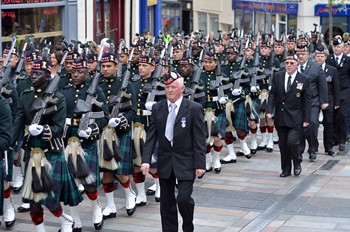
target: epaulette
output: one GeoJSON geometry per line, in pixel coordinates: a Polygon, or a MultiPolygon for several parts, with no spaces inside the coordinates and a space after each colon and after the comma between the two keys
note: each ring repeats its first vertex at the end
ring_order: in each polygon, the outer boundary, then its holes
{"type": "Polygon", "coordinates": [[[31,87],[26,89],[22,92],[22,95],[26,93],[29,93],[34,91],[34,89],[35,88],[31,87]]]}
{"type": "Polygon", "coordinates": [[[25,75],[17,75],[16,78],[18,80],[24,80],[29,79],[29,76],[25,75]]]}

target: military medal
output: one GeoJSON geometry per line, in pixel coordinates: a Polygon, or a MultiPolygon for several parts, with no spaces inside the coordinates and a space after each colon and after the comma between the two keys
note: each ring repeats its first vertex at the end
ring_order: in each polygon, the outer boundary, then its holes
{"type": "Polygon", "coordinates": [[[181,120],[181,124],[182,128],[185,128],[186,126],[186,117],[182,117],[181,120]]]}
{"type": "Polygon", "coordinates": [[[300,97],[300,93],[298,92],[296,95],[296,97],[300,97]]]}

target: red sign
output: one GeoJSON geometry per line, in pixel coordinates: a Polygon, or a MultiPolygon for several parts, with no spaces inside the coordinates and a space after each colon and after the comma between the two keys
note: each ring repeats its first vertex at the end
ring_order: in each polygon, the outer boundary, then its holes
{"type": "Polygon", "coordinates": [[[1,0],[1,4],[3,5],[16,4],[24,4],[41,3],[46,3],[59,2],[63,0],[1,0]]]}
{"type": "Polygon", "coordinates": [[[7,12],[3,11],[1,13],[1,17],[3,18],[7,17],[11,17],[15,18],[16,17],[15,12],[16,11],[5,11],[7,12]]]}

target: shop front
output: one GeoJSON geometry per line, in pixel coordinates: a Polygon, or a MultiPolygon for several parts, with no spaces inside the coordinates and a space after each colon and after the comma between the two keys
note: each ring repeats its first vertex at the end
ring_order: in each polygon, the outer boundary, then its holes
{"type": "Polygon", "coordinates": [[[0,5],[1,15],[1,19],[0,23],[2,28],[0,36],[1,36],[2,43],[0,43],[0,50],[2,54],[3,49],[11,43],[11,36],[15,34],[18,40],[18,48],[21,49],[21,43],[27,35],[33,35],[37,43],[41,40],[54,45],[59,42],[63,35],[67,41],[78,39],[77,38],[77,0],[72,0],[68,1],[64,0],[2,0],[0,5]]]}
{"type": "Polygon", "coordinates": [[[286,33],[293,29],[296,31],[297,25],[298,3],[283,3],[247,1],[232,0],[232,9],[235,10],[235,15],[234,26],[239,29],[243,29],[245,33],[248,33],[252,30],[254,34],[261,33],[268,33],[272,32],[273,27],[276,35],[281,35],[282,33],[286,33]]]}

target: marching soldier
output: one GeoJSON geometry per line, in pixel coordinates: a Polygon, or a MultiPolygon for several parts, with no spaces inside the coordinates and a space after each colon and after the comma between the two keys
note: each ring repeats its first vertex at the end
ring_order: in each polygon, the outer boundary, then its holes
{"type": "Polygon", "coordinates": [[[66,104],[63,95],[57,92],[58,79],[54,79],[50,80],[50,69],[48,61],[44,60],[35,60],[33,66],[31,79],[33,88],[24,91],[20,98],[17,112],[12,140],[13,145],[26,126],[28,127],[28,132],[23,140],[23,148],[25,152],[26,176],[23,191],[23,197],[30,201],[30,215],[36,231],[40,232],[45,231],[43,216],[44,212],[41,204],[45,205],[55,217],[59,218],[61,225],[61,231],[72,231],[72,227],[74,223],[72,217],[64,213],[60,201],[67,205],[73,206],[77,205],[81,202],[82,198],[74,181],[73,177],[70,173],[63,152],[63,145],[61,141],[66,113],[66,104]]]}
{"type": "Polygon", "coordinates": [[[64,62],[64,69],[62,72],[59,85],[59,90],[63,89],[66,86],[71,82],[71,75],[73,62],[76,57],[77,59],[77,54],[74,49],[73,45],[70,45],[65,52],[69,52],[68,53],[64,62]]]}
{"type": "Polygon", "coordinates": [[[184,52],[181,40],[179,40],[177,41],[171,45],[169,46],[173,46],[173,60],[174,58],[172,69],[173,67],[173,70],[179,73],[180,71],[180,64],[182,57],[183,59],[184,52]]]}
{"type": "MultiPolygon", "coordinates": [[[[136,195],[132,188],[129,175],[132,175],[134,171],[133,158],[133,150],[131,132],[131,123],[134,119],[136,111],[136,96],[132,85],[126,81],[126,86],[123,86],[125,80],[117,76],[117,69],[123,67],[119,66],[115,54],[109,52],[105,52],[102,57],[101,63],[103,76],[99,84],[106,97],[110,115],[108,126],[104,128],[100,143],[100,171],[103,172],[103,187],[107,200],[107,205],[103,212],[104,219],[116,217],[117,210],[114,201],[114,192],[115,188],[114,179],[115,174],[123,187],[125,192],[125,205],[128,216],[133,215],[136,209],[136,195]],[[115,148],[115,143],[119,142],[119,148],[115,148]],[[119,157],[114,158],[117,154],[118,153],[119,157]],[[117,111],[118,115],[112,115],[116,113],[117,111]],[[108,153],[111,153],[108,157],[108,153]]],[[[128,78],[130,75],[124,75],[124,78],[128,78]]]]}
{"type": "Polygon", "coordinates": [[[294,33],[289,33],[291,34],[287,35],[287,40],[286,44],[287,50],[289,53],[292,53],[296,51],[296,45],[297,47],[296,41],[296,37],[294,33]]]}
{"type": "MultiPolygon", "coordinates": [[[[80,182],[84,187],[84,191],[91,202],[92,217],[92,221],[96,230],[101,230],[103,226],[103,217],[101,208],[98,199],[98,193],[97,189],[100,185],[100,180],[99,159],[97,151],[97,141],[101,132],[108,122],[108,110],[105,97],[102,91],[98,86],[99,78],[89,83],[87,82],[88,74],[87,62],[84,58],[80,57],[77,59],[73,60],[71,74],[71,84],[69,84],[60,91],[66,98],[67,113],[66,124],[64,139],[66,146],[66,158],[70,167],[70,171],[79,183],[80,182]],[[90,119],[89,115],[92,115],[90,119]]],[[[74,229],[81,231],[82,225],[79,213],[79,206],[70,207],[72,216],[75,222],[74,229]]]]}

